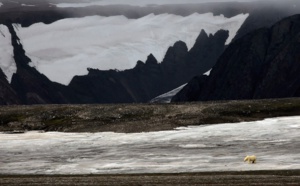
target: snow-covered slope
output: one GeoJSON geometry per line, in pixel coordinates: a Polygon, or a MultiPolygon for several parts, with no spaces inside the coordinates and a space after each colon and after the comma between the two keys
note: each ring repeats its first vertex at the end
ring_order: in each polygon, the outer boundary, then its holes
{"type": "Polygon", "coordinates": [[[115,16],[109,17],[93,16],[81,18],[74,18],[61,20],[48,25],[41,23],[35,24],[27,28],[20,27],[16,29],[17,33],[20,38],[27,55],[32,59],[32,66],[35,66],[39,71],[47,76],[50,80],[64,84],[68,84],[74,75],[83,75],[87,74],[87,68],[97,68],[102,70],[115,69],[121,70],[133,68],[138,60],[146,60],[147,56],[151,53],[161,62],[168,48],[173,45],[176,41],[181,40],[185,42],[190,50],[193,45],[202,28],[208,33],[215,34],[219,29],[229,30],[229,37],[226,44],[230,43],[249,14],[241,14],[231,18],[227,18],[223,16],[214,16],[211,13],[203,14],[196,13],[186,17],[170,14],[150,15],[137,19],[129,19],[123,16],[115,16]]]}
{"type": "Polygon", "coordinates": [[[210,70],[203,74],[204,75],[205,75],[209,76],[211,72],[212,69],[210,69],[210,70]]]}
{"type": "Polygon", "coordinates": [[[11,41],[11,35],[8,29],[5,25],[0,25],[0,67],[6,76],[8,81],[11,82],[12,75],[15,73],[17,69],[16,64],[13,57],[13,47],[11,41]]]}
{"type": "Polygon", "coordinates": [[[294,117],[275,118],[255,122],[198,126],[176,129],[178,130],[146,133],[129,134],[111,133],[44,133],[29,132],[24,134],[0,134],[0,174],[65,174],[114,173],[168,173],[210,171],[231,171],[254,170],[300,169],[300,143],[299,139],[300,131],[300,116],[294,117]],[[244,156],[253,154],[257,156],[257,164],[243,163],[244,156]]]}
{"type": "Polygon", "coordinates": [[[150,101],[152,103],[170,103],[173,96],[175,95],[187,85],[185,84],[175,89],[170,91],[155,98],[150,101]]]}
{"type": "MultiPolygon", "coordinates": [[[[151,103],[170,103],[172,99],[173,95],[174,96],[186,86],[188,84],[185,84],[175,89],[161,95],[154,98],[149,102],[151,103]]],[[[204,75],[205,75],[209,76],[212,69],[208,71],[203,74],[204,75]]]]}

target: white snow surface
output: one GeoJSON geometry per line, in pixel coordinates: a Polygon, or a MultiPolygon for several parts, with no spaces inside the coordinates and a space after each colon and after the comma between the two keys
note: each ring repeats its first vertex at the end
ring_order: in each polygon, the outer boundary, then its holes
{"type": "Polygon", "coordinates": [[[47,76],[50,80],[67,85],[75,75],[85,75],[88,73],[87,68],[97,68],[101,70],[116,69],[121,70],[133,68],[138,60],[146,60],[147,56],[151,53],[161,62],[168,48],[173,45],[176,41],[180,40],[186,43],[189,49],[191,49],[202,28],[209,34],[213,34],[222,29],[229,30],[229,37],[225,44],[229,44],[249,14],[241,14],[231,18],[227,18],[223,16],[215,16],[211,13],[201,14],[195,13],[186,17],[170,14],[162,14],[158,15],[150,14],[144,17],[137,19],[129,19],[123,16],[114,16],[108,17],[96,16],[92,16],[81,18],[73,18],[61,20],[48,25],[41,23],[35,24],[29,27],[23,28],[20,25],[16,31],[28,56],[32,59],[31,65],[36,67],[39,71],[47,76]]]}
{"type": "MultiPolygon", "coordinates": [[[[187,84],[186,82],[186,84],[179,86],[179,87],[172,90],[168,92],[163,94],[156,97],[151,100],[150,99],[150,103],[170,103],[172,99],[172,97],[173,97],[184,88],[187,84]]],[[[210,69],[210,70],[204,73],[203,75],[209,76],[212,69],[210,69]]]]}
{"type": "Polygon", "coordinates": [[[13,53],[13,47],[11,41],[11,35],[8,29],[5,25],[0,25],[0,67],[6,76],[10,84],[13,75],[17,70],[16,64],[14,60],[13,53]]]}
{"type": "Polygon", "coordinates": [[[252,1],[250,0],[150,0],[152,1],[146,0],[94,0],[90,1],[82,0],[82,2],[78,3],[59,3],[55,5],[60,8],[79,7],[95,6],[116,5],[125,5],[140,6],[144,7],[145,6],[155,6],[159,5],[176,4],[196,4],[210,2],[235,2],[240,1],[238,2],[243,2],[252,1]]]}
{"type": "Polygon", "coordinates": [[[211,72],[212,69],[210,69],[210,70],[204,73],[203,75],[209,76],[211,72]]]}
{"type": "Polygon", "coordinates": [[[300,116],[287,117],[267,119],[262,121],[187,127],[169,131],[127,134],[107,132],[103,133],[63,133],[51,132],[47,133],[29,132],[22,134],[0,134],[0,174],[91,174],[126,173],[167,173],[213,171],[227,171],[300,169],[300,116]],[[246,155],[257,155],[257,164],[249,164],[242,161],[246,155]]]}

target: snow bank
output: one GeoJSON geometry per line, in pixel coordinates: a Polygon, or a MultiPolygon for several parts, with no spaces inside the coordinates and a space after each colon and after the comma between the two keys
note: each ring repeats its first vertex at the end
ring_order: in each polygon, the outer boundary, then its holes
{"type": "Polygon", "coordinates": [[[186,84],[179,86],[179,87],[168,92],[156,97],[149,102],[153,103],[170,103],[173,96],[174,96],[186,86],[188,84],[186,84]]]}
{"type": "Polygon", "coordinates": [[[0,67],[6,76],[8,81],[11,82],[12,77],[15,72],[16,74],[17,69],[16,64],[14,60],[13,53],[13,47],[11,41],[11,35],[8,29],[5,25],[0,25],[0,67]]]}
{"type": "Polygon", "coordinates": [[[113,133],[109,132],[101,133],[58,133],[54,132],[48,133],[29,132],[24,134],[0,134],[0,155],[1,159],[0,174],[86,174],[93,173],[97,174],[120,173],[164,173],[214,171],[270,170],[289,169],[300,169],[300,143],[299,139],[300,131],[300,116],[268,119],[262,121],[200,126],[184,127],[169,131],[129,134],[113,133]],[[243,162],[244,156],[251,154],[257,155],[257,163],[249,165],[243,162]]]}
{"type": "Polygon", "coordinates": [[[185,17],[170,14],[150,15],[137,19],[129,19],[123,16],[114,16],[110,17],[94,16],[79,18],[64,19],[48,25],[41,23],[35,24],[27,28],[20,27],[16,30],[19,37],[27,54],[32,60],[32,66],[35,66],[39,71],[47,76],[50,80],[67,85],[75,75],[87,75],[87,68],[97,68],[102,70],[115,69],[121,70],[133,68],[138,60],[146,60],[147,56],[151,53],[161,62],[168,48],[173,45],[176,41],[181,40],[185,42],[190,50],[191,49],[202,28],[208,33],[215,34],[219,29],[229,30],[229,37],[226,43],[230,43],[249,14],[242,14],[231,18],[227,18],[223,16],[213,16],[213,13],[201,14],[196,13],[189,16],[185,17]]]}
{"type": "Polygon", "coordinates": [[[204,73],[203,75],[209,76],[211,72],[212,69],[210,69],[210,70],[204,73]]]}
{"type": "MultiPolygon", "coordinates": [[[[186,84],[179,86],[179,87],[168,92],[163,94],[156,97],[151,100],[150,99],[150,103],[170,103],[172,99],[172,97],[173,97],[184,88],[187,84],[186,84]]],[[[210,69],[210,70],[204,73],[203,75],[209,76],[212,69],[210,69]]]]}

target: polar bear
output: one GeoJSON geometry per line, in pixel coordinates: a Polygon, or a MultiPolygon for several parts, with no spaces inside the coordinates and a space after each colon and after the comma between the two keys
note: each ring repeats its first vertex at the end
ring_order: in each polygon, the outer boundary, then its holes
{"type": "Polygon", "coordinates": [[[248,155],[244,158],[244,162],[247,161],[249,162],[247,163],[255,163],[256,161],[256,156],[254,155],[250,156],[248,155]]]}

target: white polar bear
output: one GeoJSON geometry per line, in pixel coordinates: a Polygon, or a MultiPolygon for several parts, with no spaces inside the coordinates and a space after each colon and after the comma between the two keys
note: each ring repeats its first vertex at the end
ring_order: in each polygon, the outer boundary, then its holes
{"type": "Polygon", "coordinates": [[[250,156],[248,155],[244,158],[244,162],[247,161],[249,162],[247,163],[255,163],[256,161],[256,156],[254,155],[250,156]]]}

